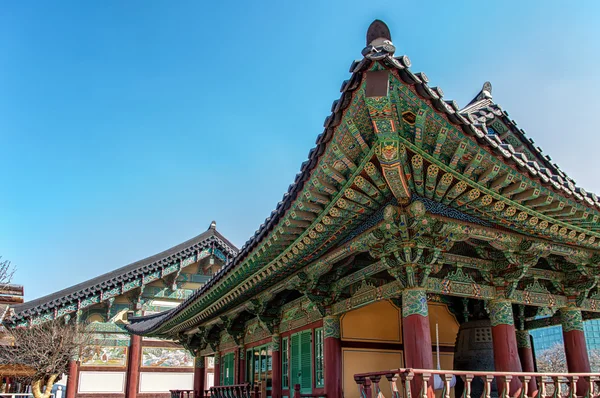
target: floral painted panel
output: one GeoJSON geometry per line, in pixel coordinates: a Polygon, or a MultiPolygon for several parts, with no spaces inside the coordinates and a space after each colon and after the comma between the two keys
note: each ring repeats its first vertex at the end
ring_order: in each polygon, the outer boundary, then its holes
{"type": "Polygon", "coordinates": [[[174,348],[143,347],[142,352],[142,366],[147,367],[194,367],[194,358],[187,350],[174,348]]]}
{"type": "Polygon", "coordinates": [[[103,366],[122,367],[126,365],[127,357],[127,347],[120,346],[93,346],[90,351],[81,358],[81,366],[103,366]]]}

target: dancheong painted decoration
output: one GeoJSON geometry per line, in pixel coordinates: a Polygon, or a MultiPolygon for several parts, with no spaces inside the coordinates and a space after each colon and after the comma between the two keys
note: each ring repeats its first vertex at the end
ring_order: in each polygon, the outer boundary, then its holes
{"type": "MultiPolygon", "coordinates": [[[[377,20],[369,27],[361,59],[350,64],[351,77],[342,83],[340,98],[334,102],[315,145],[287,193],[256,233],[226,265],[177,307],[145,316],[131,317],[123,328],[145,339],[168,339],[195,354],[197,366],[190,392],[203,397],[206,357],[214,361],[213,397],[223,392],[222,386],[242,385],[260,389],[262,396],[289,397],[297,393],[331,397],[371,396],[371,386],[388,397],[389,389],[378,382],[385,376],[421,395],[419,388],[464,388],[465,378],[440,375],[430,384],[419,370],[490,371],[488,381],[500,376],[493,388],[511,395],[528,385],[527,397],[544,386],[544,380],[518,373],[535,371],[535,360],[528,330],[550,325],[563,325],[568,372],[590,372],[582,323],[600,314],[599,266],[600,262],[600,204],[597,196],[576,185],[493,100],[491,83],[487,83],[464,108],[445,98],[441,88],[429,86],[427,75],[411,71],[408,56],[397,56],[388,26],[377,20]]],[[[580,396],[595,383],[591,376],[581,376],[572,386],[580,396]]],[[[62,315],[50,308],[34,316],[15,318],[15,323],[62,315]]],[[[78,305],[91,299],[82,295],[78,305]]]]}

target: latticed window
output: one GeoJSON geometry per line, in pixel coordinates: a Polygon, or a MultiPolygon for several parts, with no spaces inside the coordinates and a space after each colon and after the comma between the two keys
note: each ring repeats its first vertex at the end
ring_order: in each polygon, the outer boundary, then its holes
{"type": "Polygon", "coordinates": [[[323,328],[315,329],[315,384],[316,387],[324,387],[324,357],[323,353],[324,349],[323,344],[323,330],[323,328]]]}
{"type": "Polygon", "coordinates": [[[311,338],[312,330],[307,330],[292,335],[291,338],[290,374],[291,372],[290,381],[292,389],[296,384],[300,384],[301,394],[310,393],[312,392],[312,356],[311,351],[312,343],[311,338]]]}
{"type": "Polygon", "coordinates": [[[288,343],[288,338],[284,338],[282,341],[281,351],[282,359],[282,389],[289,389],[289,366],[288,343]]]}

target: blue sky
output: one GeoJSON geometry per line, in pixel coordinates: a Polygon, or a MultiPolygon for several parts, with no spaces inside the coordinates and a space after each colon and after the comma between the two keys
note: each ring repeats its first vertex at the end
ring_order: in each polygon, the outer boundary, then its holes
{"type": "Polygon", "coordinates": [[[494,85],[494,98],[544,151],[585,189],[600,193],[600,182],[597,177],[600,40],[600,1],[579,1],[576,8],[561,1],[443,2],[367,1],[276,1],[250,2],[148,1],[46,2],[4,1],[0,12],[0,254],[18,267],[14,282],[24,284],[27,300],[42,296],[155,253],[203,232],[214,218],[220,231],[241,247],[276,206],[313,145],[353,59],[360,59],[367,27],[377,17],[389,24],[397,53],[410,56],[413,71],[426,72],[433,86],[441,86],[446,96],[464,106],[488,79],[494,85]]]}

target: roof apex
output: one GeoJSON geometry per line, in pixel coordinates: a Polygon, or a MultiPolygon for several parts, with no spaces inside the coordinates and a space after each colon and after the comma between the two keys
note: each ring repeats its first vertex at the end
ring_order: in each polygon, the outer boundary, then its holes
{"type": "Polygon", "coordinates": [[[386,40],[392,42],[390,31],[387,25],[382,21],[376,18],[370,25],[367,31],[366,40],[366,46],[373,45],[378,45],[372,42],[376,41],[378,39],[386,40]]]}

